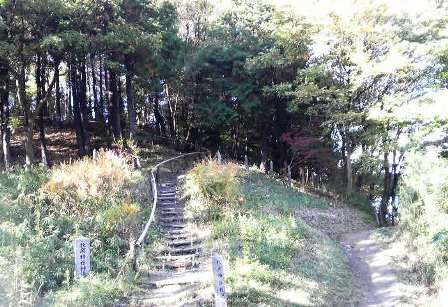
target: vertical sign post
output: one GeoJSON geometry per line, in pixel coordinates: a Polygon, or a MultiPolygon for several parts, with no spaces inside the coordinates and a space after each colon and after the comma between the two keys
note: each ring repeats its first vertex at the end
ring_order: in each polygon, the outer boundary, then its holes
{"type": "Polygon", "coordinates": [[[292,185],[291,170],[291,166],[288,165],[287,172],[288,179],[289,183],[289,185],[292,185]]]}
{"type": "Polygon", "coordinates": [[[273,173],[274,171],[274,167],[272,159],[270,162],[270,172],[273,173]]]}
{"type": "Polygon", "coordinates": [[[245,155],[245,168],[248,169],[249,168],[249,164],[248,157],[249,156],[245,155]]]}
{"type": "Polygon", "coordinates": [[[213,255],[212,258],[212,266],[214,275],[215,295],[215,306],[218,307],[227,307],[226,293],[225,289],[224,274],[223,263],[222,256],[218,255],[213,255]]]}
{"type": "Polygon", "coordinates": [[[218,150],[216,155],[218,163],[218,164],[222,164],[222,157],[220,151],[218,150]]]}
{"type": "Polygon", "coordinates": [[[90,240],[84,237],[80,237],[75,240],[74,248],[75,250],[75,273],[76,277],[84,277],[88,275],[90,271],[91,267],[90,260],[90,240]]]}

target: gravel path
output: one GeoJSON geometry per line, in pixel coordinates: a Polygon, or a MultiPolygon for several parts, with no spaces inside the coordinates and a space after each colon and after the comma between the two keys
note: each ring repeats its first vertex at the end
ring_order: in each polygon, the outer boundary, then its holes
{"type": "Polygon", "coordinates": [[[363,232],[350,233],[346,234],[341,237],[342,241],[341,243],[346,251],[349,263],[359,282],[362,293],[362,300],[360,306],[400,306],[400,299],[404,294],[400,292],[403,287],[397,277],[391,265],[392,258],[388,253],[388,249],[384,249],[381,244],[374,237],[372,231],[361,231],[363,232]]]}

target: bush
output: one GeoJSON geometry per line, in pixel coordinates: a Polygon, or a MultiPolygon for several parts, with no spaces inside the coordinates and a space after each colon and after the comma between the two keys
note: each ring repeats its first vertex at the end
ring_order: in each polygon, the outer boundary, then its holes
{"type": "Polygon", "coordinates": [[[216,160],[209,160],[202,163],[198,164],[188,173],[185,186],[185,194],[192,199],[189,203],[189,211],[193,213],[196,217],[200,217],[204,220],[212,220],[220,217],[228,211],[238,205],[241,196],[240,187],[238,180],[238,166],[233,164],[220,165],[216,160]]]}
{"type": "Polygon", "coordinates": [[[78,280],[72,285],[51,294],[46,301],[47,304],[55,306],[111,306],[119,301],[120,298],[123,297],[130,288],[125,282],[111,278],[111,276],[104,274],[92,274],[91,276],[78,280]]]}
{"type": "Polygon", "coordinates": [[[438,156],[436,152],[417,152],[409,157],[403,182],[400,192],[401,202],[400,211],[401,227],[410,244],[416,251],[419,259],[414,263],[415,269],[419,274],[422,281],[428,284],[437,286],[447,279],[448,275],[448,192],[448,160],[438,156]]]}
{"type": "Polygon", "coordinates": [[[134,171],[129,160],[125,156],[109,151],[100,151],[97,161],[86,158],[70,164],[63,164],[48,171],[37,168],[26,171],[19,170],[9,173],[0,173],[0,260],[2,267],[0,271],[0,295],[7,297],[7,302],[14,304],[28,294],[30,305],[37,296],[59,289],[63,285],[67,288],[73,281],[73,243],[76,237],[82,235],[91,239],[92,263],[92,272],[117,276],[119,272],[129,272],[131,267],[127,258],[131,243],[137,236],[147,212],[141,208],[143,203],[149,203],[148,186],[144,176],[138,171],[134,171]],[[15,280],[15,285],[5,289],[3,285],[8,279],[15,280]],[[16,269],[9,273],[11,267],[16,269]]]}

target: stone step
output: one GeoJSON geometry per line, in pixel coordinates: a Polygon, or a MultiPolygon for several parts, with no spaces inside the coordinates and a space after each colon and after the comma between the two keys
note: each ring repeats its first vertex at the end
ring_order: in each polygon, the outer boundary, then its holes
{"type": "Polygon", "coordinates": [[[185,229],[181,228],[167,229],[162,228],[161,230],[164,236],[182,235],[189,235],[189,232],[185,229]]]}
{"type": "Polygon", "coordinates": [[[189,238],[173,240],[169,242],[167,242],[168,246],[173,247],[190,246],[194,246],[201,242],[201,241],[198,237],[194,238],[189,239],[189,238]]]}
{"type": "Polygon", "coordinates": [[[176,188],[177,184],[178,183],[163,183],[161,184],[160,185],[160,189],[171,189],[176,188]]]}
{"type": "Polygon", "coordinates": [[[169,246],[170,242],[178,240],[191,240],[192,236],[189,234],[182,234],[180,235],[174,235],[164,236],[164,240],[165,239],[167,244],[168,244],[169,246]]]}
{"type": "Polygon", "coordinates": [[[184,272],[190,269],[197,268],[200,266],[200,262],[196,261],[193,259],[188,259],[184,260],[181,260],[171,261],[156,263],[154,267],[157,269],[162,270],[173,270],[177,272],[184,272]]]}
{"type": "Polygon", "coordinates": [[[172,198],[174,199],[157,199],[157,203],[160,204],[174,204],[178,203],[176,201],[176,199],[172,198]]]}
{"type": "Polygon", "coordinates": [[[160,195],[159,193],[158,198],[158,200],[175,200],[176,198],[176,194],[168,195],[160,195]]]}
{"type": "Polygon", "coordinates": [[[192,305],[185,305],[183,302],[189,301],[193,299],[201,289],[201,285],[198,283],[191,284],[181,284],[167,285],[156,288],[154,287],[149,291],[141,284],[142,289],[138,291],[134,291],[129,303],[121,305],[114,304],[114,306],[120,307],[139,306],[137,307],[146,306],[152,307],[157,306],[171,306],[169,307],[194,306],[192,305]]]}
{"type": "Polygon", "coordinates": [[[147,280],[143,280],[144,283],[150,284],[156,288],[158,288],[169,285],[180,285],[200,283],[203,283],[214,280],[212,274],[208,271],[189,271],[191,272],[175,273],[167,273],[163,275],[161,274],[158,276],[149,276],[147,280]]]}
{"type": "Polygon", "coordinates": [[[163,217],[159,217],[158,220],[163,223],[179,222],[180,223],[184,222],[187,220],[182,216],[167,216],[169,217],[164,216],[163,217]]]}
{"type": "Polygon", "coordinates": [[[184,223],[160,223],[158,224],[166,230],[178,229],[182,229],[186,227],[186,224],[184,223]]]}
{"type": "Polygon", "coordinates": [[[163,255],[155,257],[154,258],[155,260],[168,262],[169,261],[180,261],[193,260],[198,258],[199,256],[199,254],[197,253],[196,254],[182,255],[163,255]]]}
{"type": "Polygon", "coordinates": [[[162,208],[158,214],[163,217],[176,216],[180,216],[184,217],[185,215],[184,210],[164,210],[162,208]]]}
{"type": "Polygon", "coordinates": [[[159,189],[158,192],[158,194],[176,194],[177,190],[176,188],[162,188],[164,189],[159,189]]]}
{"type": "Polygon", "coordinates": [[[160,219],[161,218],[180,218],[185,219],[185,214],[182,212],[159,212],[158,215],[159,221],[160,219]]]}
{"type": "Polygon", "coordinates": [[[176,191],[174,190],[171,191],[171,190],[167,191],[159,191],[158,195],[161,196],[174,196],[176,195],[176,191]]]}
{"type": "Polygon", "coordinates": [[[190,246],[176,247],[170,248],[163,251],[162,250],[162,254],[167,255],[171,255],[175,256],[180,255],[186,255],[194,253],[198,253],[202,248],[202,246],[198,245],[192,245],[194,246],[190,246]]]}

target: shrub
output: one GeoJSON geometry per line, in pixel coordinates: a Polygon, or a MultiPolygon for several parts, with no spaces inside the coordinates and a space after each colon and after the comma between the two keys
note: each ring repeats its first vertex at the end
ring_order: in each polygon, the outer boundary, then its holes
{"type": "Polygon", "coordinates": [[[241,194],[237,176],[239,169],[237,165],[231,164],[220,164],[213,160],[209,160],[198,164],[188,173],[185,186],[185,194],[191,198],[189,205],[189,211],[205,220],[211,220],[222,216],[225,212],[230,210],[238,204],[241,194]]]}
{"type": "Polygon", "coordinates": [[[111,306],[118,302],[120,298],[124,296],[130,287],[124,281],[117,280],[106,274],[92,274],[91,276],[78,280],[72,285],[51,294],[46,301],[47,304],[55,306],[111,306]]]}
{"type": "MultiPolygon", "coordinates": [[[[0,269],[0,275],[16,280],[19,287],[10,287],[3,291],[11,304],[26,293],[32,293],[31,298],[59,288],[64,284],[67,288],[73,280],[73,242],[76,237],[83,235],[91,239],[92,263],[92,272],[106,273],[110,276],[117,276],[119,272],[130,270],[128,255],[131,241],[137,236],[146,213],[141,204],[149,202],[147,183],[144,176],[138,171],[134,171],[126,157],[111,151],[100,151],[97,161],[87,158],[69,164],[63,164],[48,171],[34,167],[29,171],[17,171],[0,174],[0,262],[9,268],[15,267],[14,274],[0,269]]],[[[6,281],[0,278],[0,287],[6,281]]]]}
{"type": "Polygon", "coordinates": [[[436,152],[417,152],[409,157],[403,182],[400,192],[401,199],[400,210],[401,227],[410,244],[417,251],[418,259],[414,264],[415,269],[419,274],[422,281],[428,284],[434,284],[438,285],[448,278],[448,212],[447,208],[448,166],[448,160],[438,156],[436,152]]]}

